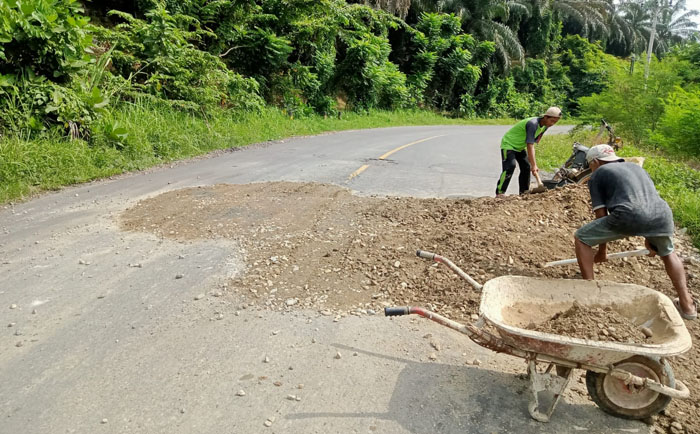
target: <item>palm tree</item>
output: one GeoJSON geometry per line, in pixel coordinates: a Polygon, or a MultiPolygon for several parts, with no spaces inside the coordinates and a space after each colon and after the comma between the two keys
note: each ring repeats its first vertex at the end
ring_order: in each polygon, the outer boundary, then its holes
{"type": "Polygon", "coordinates": [[[464,32],[474,34],[478,39],[491,41],[495,43],[496,53],[504,69],[508,69],[513,61],[520,63],[524,62],[524,50],[517,34],[517,29],[511,28],[508,24],[511,14],[516,14],[528,16],[530,12],[529,0],[439,0],[435,1],[425,0],[414,0],[413,5],[419,10],[436,12],[453,13],[462,19],[464,32]]]}
{"type": "MultiPolygon", "coordinates": [[[[668,6],[665,0],[646,0],[646,6],[649,10],[652,18],[648,42],[647,53],[644,76],[645,83],[648,77],[651,59],[654,46],[654,42],[656,35],[656,29],[658,22],[659,16],[668,6]]],[[[669,0],[670,3],[673,0],[669,0]]]]}
{"type": "Polygon", "coordinates": [[[626,23],[625,32],[625,45],[630,52],[636,55],[642,54],[648,42],[651,28],[650,11],[646,6],[644,1],[627,1],[622,3],[619,8],[622,17],[622,21],[626,23]]]}
{"type": "Polygon", "coordinates": [[[699,15],[700,12],[693,10],[688,11],[686,7],[686,0],[679,0],[662,11],[659,20],[656,31],[657,33],[657,44],[655,49],[655,53],[659,58],[669,51],[671,46],[674,44],[682,43],[698,31],[698,24],[692,18],[699,15]]]}
{"type": "Polygon", "coordinates": [[[609,0],[609,7],[606,28],[607,26],[607,41],[611,43],[616,44],[623,47],[623,53],[635,53],[630,47],[629,41],[635,39],[634,30],[632,24],[625,16],[624,3],[618,3],[612,0],[609,0]]]}
{"type": "Polygon", "coordinates": [[[517,28],[513,29],[507,24],[511,14],[517,11],[522,15],[530,15],[525,1],[514,1],[502,0],[496,1],[478,0],[471,2],[476,7],[471,10],[464,10],[463,19],[465,31],[473,34],[483,40],[489,40],[495,42],[496,52],[505,70],[509,69],[513,61],[521,64],[524,62],[525,52],[517,34],[517,28]]]}
{"type": "MultiPolygon", "coordinates": [[[[667,23],[672,24],[674,12],[683,11],[685,10],[685,0],[679,0],[676,4],[676,6],[681,6],[681,9],[674,8],[673,0],[647,0],[646,5],[650,9],[652,16],[652,20],[647,51],[647,62],[645,66],[645,81],[648,76],[651,58],[654,48],[655,37],[657,36],[659,21],[661,19],[667,18],[667,23]]],[[[678,23],[678,28],[679,32],[686,31],[688,28],[688,24],[690,21],[686,18],[679,17],[683,21],[678,23]]]]}
{"type": "Polygon", "coordinates": [[[517,32],[519,29],[511,27],[518,24],[512,22],[511,18],[529,18],[536,11],[538,16],[545,16],[547,11],[552,11],[560,17],[578,25],[586,35],[596,32],[605,34],[608,15],[613,0],[449,0],[412,0],[410,7],[417,11],[453,13],[462,18],[464,31],[476,35],[479,39],[493,41],[496,46],[496,54],[506,70],[514,62],[523,63],[525,53],[517,32]]]}
{"type": "Polygon", "coordinates": [[[596,32],[607,34],[606,26],[611,7],[611,0],[533,0],[536,7],[544,8],[548,8],[558,13],[562,20],[572,21],[581,27],[583,36],[587,36],[596,32]]]}

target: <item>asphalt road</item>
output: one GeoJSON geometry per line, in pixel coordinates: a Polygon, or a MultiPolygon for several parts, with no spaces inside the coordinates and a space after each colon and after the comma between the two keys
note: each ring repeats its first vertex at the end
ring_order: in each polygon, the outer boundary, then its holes
{"type": "Polygon", "coordinates": [[[120,212],[144,198],[187,186],[272,181],[313,181],[340,184],[362,194],[438,197],[492,195],[500,168],[497,146],[506,126],[395,128],[348,132],[276,142],[66,189],[0,210],[0,434],[71,433],[487,433],[649,432],[645,425],[607,416],[576,393],[567,395],[549,424],[534,422],[527,414],[528,382],[516,375],[525,371],[524,361],[487,351],[455,332],[422,319],[367,316],[335,319],[312,312],[283,313],[251,310],[230,295],[215,296],[227,278],[242,270],[241,251],[235,243],[219,241],[173,242],[145,234],[121,232],[114,222],[120,212]],[[430,361],[431,341],[440,343],[437,361],[430,361]],[[480,365],[467,364],[478,358],[480,365]]]}

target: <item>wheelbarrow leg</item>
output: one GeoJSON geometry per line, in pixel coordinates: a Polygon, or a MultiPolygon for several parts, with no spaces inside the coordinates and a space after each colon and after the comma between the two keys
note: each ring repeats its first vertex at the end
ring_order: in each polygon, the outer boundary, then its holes
{"type": "Polygon", "coordinates": [[[551,416],[557,404],[567,387],[574,369],[558,366],[556,370],[557,374],[550,373],[554,364],[549,365],[545,373],[538,373],[536,369],[536,362],[532,360],[528,362],[528,372],[531,384],[530,387],[532,394],[528,408],[530,414],[532,418],[540,422],[549,422],[551,416]],[[539,399],[538,394],[542,391],[551,391],[554,395],[554,399],[548,410],[544,413],[539,411],[539,399]]]}

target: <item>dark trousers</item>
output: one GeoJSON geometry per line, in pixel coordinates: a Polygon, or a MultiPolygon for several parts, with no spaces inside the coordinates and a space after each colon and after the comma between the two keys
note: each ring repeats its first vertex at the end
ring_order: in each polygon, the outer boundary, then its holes
{"type": "Polygon", "coordinates": [[[530,185],[530,171],[531,167],[527,157],[527,150],[518,151],[508,150],[501,149],[502,168],[502,172],[497,184],[496,194],[505,194],[512,176],[516,167],[516,160],[520,171],[518,178],[519,182],[519,193],[521,194],[528,190],[530,185]]]}

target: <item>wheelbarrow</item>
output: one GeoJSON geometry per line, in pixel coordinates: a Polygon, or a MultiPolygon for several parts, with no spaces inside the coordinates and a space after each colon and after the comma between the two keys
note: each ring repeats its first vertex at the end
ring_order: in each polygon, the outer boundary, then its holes
{"type": "Polygon", "coordinates": [[[526,360],[531,392],[528,409],[532,419],[547,423],[571,379],[574,369],[586,370],[586,387],[593,401],[605,412],[628,419],[643,419],[663,410],[673,398],[685,399],[691,395],[682,381],[675,380],[667,358],[688,351],[691,346],[691,338],[684,323],[671,300],[660,292],[638,285],[601,281],[535,278],[519,276],[502,276],[488,281],[482,286],[447,258],[430,252],[418,250],[417,256],[444,264],[470,283],[477,290],[482,292],[478,321],[473,324],[462,324],[421,307],[385,307],[385,316],[417,314],[462,333],[480,346],[526,360]],[[643,343],[621,343],[571,337],[531,330],[533,324],[543,323],[557,313],[565,311],[575,303],[585,307],[609,307],[636,325],[651,330],[652,337],[643,343]],[[540,406],[539,394],[546,391],[554,395],[549,405],[540,406]]]}

